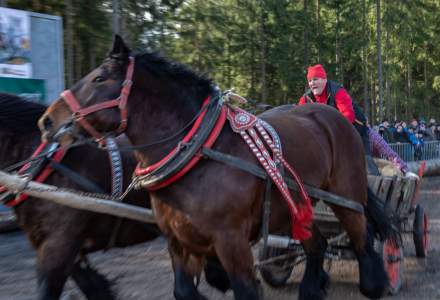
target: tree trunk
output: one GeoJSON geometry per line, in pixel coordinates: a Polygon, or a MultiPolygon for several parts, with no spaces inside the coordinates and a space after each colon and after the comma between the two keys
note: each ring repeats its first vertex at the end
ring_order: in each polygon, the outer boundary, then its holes
{"type": "Polygon", "coordinates": [[[377,18],[376,28],[377,38],[376,43],[377,47],[378,63],[378,85],[379,107],[379,122],[383,122],[383,109],[384,111],[383,102],[383,89],[382,66],[382,60],[381,37],[382,33],[381,26],[381,11],[380,6],[381,2],[380,0],[376,0],[376,20],[377,18]]]}
{"type": "Polygon", "coordinates": [[[318,62],[321,62],[321,48],[320,31],[321,31],[320,24],[320,4],[319,0],[316,0],[316,41],[318,54],[317,52],[318,60],[318,62]]]}
{"type": "Polygon", "coordinates": [[[389,31],[386,31],[386,39],[385,60],[385,92],[386,112],[386,117],[389,121],[391,118],[391,99],[390,90],[391,82],[389,66],[390,65],[389,61],[390,57],[389,50],[391,46],[390,43],[390,36],[389,31]]]}
{"type": "Polygon", "coordinates": [[[66,45],[67,59],[66,64],[67,86],[69,87],[73,85],[74,81],[74,59],[73,36],[73,32],[74,14],[71,0],[66,0],[65,5],[66,3],[66,13],[65,11],[66,17],[66,45]]]}
{"type": "Polygon", "coordinates": [[[113,34],[117,34],[119,35],[121,31],[120,28],[120,11],[119,0],[112,0],[112,9],[113,7],[112,16],[112,30],[113,34]]]}
{"type": "MultiPolygon", "coordinates": [[[[428,54],[427,51],[427,46],[425,43],[425,48],[424,67],[424,85],[425,91],[429,91],[430,87],[428,85],[427,65],[428,54]]],[[[425,96],[423,100],[424,105],[423,106],[423,115],[427,118],[433,116],[429,116],[427,115],[431,113],[430,106],[430,102],[427,96],[425,96]]]]}
{"type": "Polygon", "coordinates": [[[340,52],[340,5],[340,1],[338,0],[336,2],[336,24],[335,45],[335,52],[336,72],[336,76],[339,80],[339,82],[343,83],[343,74],[341,57],[340,52]]]}
{"type": "Polygon", "coordinates": [[[367,45],[367,36],[368,38],[366,27],[366,0],[362,0],[362,24],[363,30],[362,28],[363,35],[362,58],[363,62],[362,63],[363,87],[363,92],[364,98],[363,96],[364,109],[365,115],[370,117],[370,121],[371,121],[370,110],[370,103],[368,95],[368,73],[367,66],[368,68],[367,45]]]}
{"type": "Polygon", "coordinates": [[[261,0],[261,4],[260,27],[260,34],[261,40],[260,39],[261,62],[261,101],[266,104],[267,98],[267,72],[266,68],[267,64],[267,48],[266,29],[267,13],[265,9],[264,0],[261,0]]]}
{"type": "MultiPolygon", "coordinates": [[[[410,98],[411,100],[411,95],[412,91],[411,90],[412,86],[411,78],[412,74],[411,73],[410,59],[408,56],[407,61],[407,80],[406,89],[407,93],[406,98],[406,103],[405,107],[406,111],[406,118],[408,119],[410,118],[409,113],[409,107],[411,103],[410,98]]],[[[409,56],[409,53],[408,54],[409,56]]]]}
{"type": "Polygon", "coordinates": [[[308,17],[308,4],[307,6],[308,0],[304,0],[303,2],[303,6],[304,12],[303,10],[304,26],[304,30],[303,34],[304,34],[303,40],[304,54],[304,69],[308,69],[307,68],[309,65],[309,53],[308,38],[309,34],[308,17]]]}
{"type": "Polygon", "coordinates": [[[75,64],[75,77],[74,75],[75,81],[76,81],[83,77],[82,71],[83,59],[82,50],[83,52],[82,41],[81,39],[78,39],[76,43],[75,52],[75,60],[74,58],[75,64]]]}

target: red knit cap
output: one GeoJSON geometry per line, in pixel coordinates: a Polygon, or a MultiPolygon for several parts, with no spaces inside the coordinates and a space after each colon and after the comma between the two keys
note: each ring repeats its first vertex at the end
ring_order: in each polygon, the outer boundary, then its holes
{"type": "Polygon", "coordinates": [[[309,80],[312,78],[320,78],[325,79],[327,78],[326,73],[322,65],[320,64],[316,64],[318,65],[310,66],[308,69],[307,75],[307,79],[309,80]]]}

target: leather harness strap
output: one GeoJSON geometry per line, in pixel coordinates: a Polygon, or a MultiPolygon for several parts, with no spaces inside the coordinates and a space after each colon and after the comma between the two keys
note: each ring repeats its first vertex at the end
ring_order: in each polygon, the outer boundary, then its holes
{"type": "MultiPolygon", "coordinates": [[[[213,149],[203,148],[202,153],[205,157],[228,165],[242,170],[264,180],[268,180],[268,176],[265,170],[258,166],[241,158],[237,157],[214,150],[213,149]]],[[[304,184],[305,189],[309,196],[317,200],[321,200],[329,204],[333,204],[344,207],[359,213],[364,214],[364,208],[362,204],[355,202],[351,200],[328,192],[312,186],[304,184]]],[[[290,190],[300,191],[299,187],[296,182],[291,179],[292,178],[284,177],[285,181],[290,190]]]]}

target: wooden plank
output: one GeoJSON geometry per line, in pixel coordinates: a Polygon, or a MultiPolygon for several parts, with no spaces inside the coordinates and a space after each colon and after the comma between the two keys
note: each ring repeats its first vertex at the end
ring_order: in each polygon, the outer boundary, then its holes
{"type": "Polygon", "coordinates": [[[404,185],[402,189],[402,193],[401,202],[398,209],[398,213],[401,217],[402,216],[409,214],[411,203],[411,201],[414,195],[416,188],[416,180],[412,178],[407,178],[404,185]]]}
{"type": "Polygon", "coordinates": [[[373,193],[377,194],[378,189],[379,189],[382,177],[380,176],[368,175],[368,184],[373,193]]]}
{"type": "Polygon", "coordinates": [[[387,199],[386,198],[385,205],[385,210],[386,212],[390,211],[395,212],[399,204],[400,199],[402,194],[402,188],[403,184],[402,179],[401,177],[394,176],[396,177],[393,177],[392,187],[387,199]]]}
{"type": "Polygon", "coordinates": [[[385,202],[386,202],[387,199],[393,182],[393,177],[382,177],[381,183],[376,195],[385,202]]]}

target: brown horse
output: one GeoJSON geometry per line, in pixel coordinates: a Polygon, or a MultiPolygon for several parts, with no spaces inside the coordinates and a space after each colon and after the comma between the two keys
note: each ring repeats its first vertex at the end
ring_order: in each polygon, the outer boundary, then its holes
{"type": "MultiPolygon", "coordinates": [[[[135,54],[131,87],[131,65],[130,51],[120,37],[116,36],[113,47],[104,63],[73,86],[68,94],[51,105],[39,123],[48,140],[60,126],[75,120],[77,130],[86,131],[98,138],[103,133],[124,129],[132,144],[137,146],[136,156],[142,167],[159,161],[174,149],[180,140],[188,131],[187,127],[200,112],[203,100],[210,96],[215,99],[216,90],[211,81],[194,73],[181,64],[170,62],[154,53],[135,54]],[[81,108],[86,108],[91,113],[81,118],[81,112],[73,114],[67,102],[66,97],[75,98],[81,108]]],[[[159,226],[169,240],[169,250],[173,265],[175,280],[174,294],[176,299],[206,299],[196,291],[192,278],[200,273],[206,256],[218,256],[228,275],[236,299],[261,299],[249,242],[258,239],[262,222],[262,205],[265,183],[261,180],[242,170],[211,160],[202,160],[176,182],[150,193],[152,204],[159,226]]],[[[259,116],[275,128],[281,139],[285,158],[294,167],[305,183],[345,197],[363,205],[367,205],[367,180],[362,142],[355,130],[336,110],[324,105],[306,105],[301,107],[285,106],[272,109],[259,116]]],[[[383,295],[388,283],[381,258],[373,249],[371,232],[367,230],[366,219],[364,215],[339,206],[331,206],[334,212],[349,235],[359,263],[361,293],[374,299],[383,295]]],[[[307,258],[306,268],[299,292],[299,299],[321,299],[325,297],[328,277],[322,267],[326,242],[316,225],[312,227],[312,237],[302,242],[307,258]]],[[[212,149],[258,164],[248,147],[230,127],[225,125],[212,149]]],[[[272,200],[270,222],[270,233],[290,234],[290,217],[287,207],[276,188],[271,191],[272,200]]],[[[383,221],[383,215],[374,213],[373,217],[377,223],[383,221]]]]}
{"type": "MultiPolygon", "coordinates": [[[[68,277],[72,278],[88,299],[114,299],[109,282],[81,259],[88,253],[111,247],[123,247],[155,239],[160,233],[156,225],[141,223],[125,219],[119,220],[115,217],[88,212],[61,206],[45,200],[31,197],[13,208],[19,222],[20,227],[24,230],[37,253],[38,299],[58,299],[62,293],[63,287],[68,277]],[[115,229],[119,221],[119,228],[115,229]],[[114,243],[109,242],[113,239],[114,243]]],[[[28,158],[40,143],[41,134],[37,126],[37,121],[46,110],[46,106],[26,101],[14,95],[0,94],[0,170],[28,158]]],[[[81,146],[69,150],[61,162],[66,167],[82,176],[105,192],[111,192],[110,165],[107,153],[92,146],[81,146]]],[[[94,192],[98,191],[77,183],[64,173],[55,172],[45,181],[49,184],[94,192]]],[[[127,196],[126,202],[137,206],[150,207],[149,194],[144,191],[134,191],[127,196]]],[[[128,185],[135,163],[134,157],[130,154],[122,154],[125,180],[124,186],[128,185]]]]}

